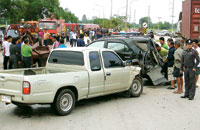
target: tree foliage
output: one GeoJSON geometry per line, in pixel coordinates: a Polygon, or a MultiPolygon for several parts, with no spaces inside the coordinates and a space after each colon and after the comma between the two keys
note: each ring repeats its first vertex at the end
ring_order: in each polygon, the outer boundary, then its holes
{"type": "MultiPolygon", "coordinates": [[[[142,17],[144,18],[140,18],[139,23],[139,24],[142,28],[142,24],[145,22],[150,24],[151,25],[152,24],[151,19],[150,17],[142,17]]],[[[148,26],[149,26],[149,25],[148,24],[148,26]]]]}
{"type": "Polygon", "coordinates": [[[56,18],[64,18],[67,22],[71,21],[72,22],[77,22],[78,20],[78,18],[72,13],[67,9],[63,9],[59,4],[59,0],[0,0],[0,17],[5,19],[8,20],[9,23],[18,23],[23,19],[26,21],[32,20],[36,20],[41,19],[45,17],[49,17],[54,13],[56,18]]]}

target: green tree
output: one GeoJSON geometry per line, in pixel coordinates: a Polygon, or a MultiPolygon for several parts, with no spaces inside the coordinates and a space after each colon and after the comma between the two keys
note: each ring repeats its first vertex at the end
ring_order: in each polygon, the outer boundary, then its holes
{"type": "Polygon", "coordinates": [[[65,19],[65,22],[68,22],[66,23],[70,22],[74,23],[78,22],[78,18],[66,8],[64,9],[61,7],[59,7],[54,10],[55,18],[59,19],[63,18],[61,19],[65,19]]]}
{"type": "Polygon", "coordinates": [[[9,23],[17,23],[24,17],[24,13],[22,13],[26,11],[27,1],[19,0],[0,0],[0,16],[1,18],[5,18],[8,22],[9,23]]]}
{"type": "MultiPolygon", "coordinates": [[[[151,18],[149,17],[142,17],[144,18],[140,18],[139,23],[139,24],[142,28],[142,25],[145,21],[147,24],[149,20],[150,27],[152,23],[151,21],[151,18]]],[[[148,26],[149,26],[149,25],[148,24],[148,26]]]]}
{"type": "Polygon", "coordinates": [[[68,10],[64,10],[63,8],[59,6],[59,0],[0,0],[0,17],[10,21],[10,23],[18,23],[22,20],[20,19],[25,19],[25,21],[33,20],[37,20],[36,21],[45,17],[49,17],[53,14],[55,14],[56,18],[63,18],[67,21],[72,20],[70,21],[77,22],[78,20],[78,18],[72,13],[68,10]]]}

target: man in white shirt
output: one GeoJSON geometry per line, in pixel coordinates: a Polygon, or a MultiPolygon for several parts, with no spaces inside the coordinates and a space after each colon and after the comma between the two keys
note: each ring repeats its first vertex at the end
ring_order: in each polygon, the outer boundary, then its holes
{"type": "Polygon", "coordinates": [[[3,63],[4,67],[4,70],[7,70],[8,68],[8,61],[9,63],[9,69],[13,68],[12,67],[12,64],[10,62],[10,46],[12,41],[12,37],[10,36],[9,35],[6,39],[6,40],[3,44],[3,53],[4,59],[3,63]]]}
{"type": "MultiPolygon", "coordinates": [[[[198,45],[199,41],[195,39],[193,41],[193,49],[195,49],[198,53],[200,57],[200,49],[198,45]]],[[[195,71],[196,77],[195,75],[196,79],[196,85],[195,83],[196,87],[198,87],[197,84],[199,78],[200,70],[200,63],[197,67],[196,72],[195,71]]],[[[194,58],[195,58],[195,57],[194,56],[194,58]]]]}
{"type": "Polygon", "coordinates": [[[72,41],[72,47],[75,47],[76,45],[77,37],[77,33],[74,31],[72,35],[72,39],[73,43],[72,41]]]}
{"type": "Polygon", "coordinates": [[[85,45],[86,45],[90,44],[91,40],[88,36],[86,32],[84,38],[85,45]]]}

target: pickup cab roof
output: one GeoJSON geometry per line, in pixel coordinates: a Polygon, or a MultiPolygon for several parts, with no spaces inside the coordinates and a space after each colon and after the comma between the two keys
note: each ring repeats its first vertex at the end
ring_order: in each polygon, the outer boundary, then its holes
{"type": "Polygon", "coordinates": [[[80,52],[89,51],[110,51],[115,52],[113,50],[102,48],[88,47],[77,47],[73,48],[58,48],[52,51],[57,51],[61,50],[62,51],[76,51],[80,52]]]}

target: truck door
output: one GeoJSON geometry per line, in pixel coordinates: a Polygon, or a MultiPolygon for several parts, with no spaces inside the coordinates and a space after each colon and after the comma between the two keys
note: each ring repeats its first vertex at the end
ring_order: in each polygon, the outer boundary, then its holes
{"type": "MultiPolygon", "coordinates": [[[[156,63],[156,65],[152,68],[151,68],[147,74],[151,80],[154,85],[158,85],[162,83],[168,82],[166,78],[165,77],[165,73],[162,72],[164,64],[163,60],[162,62],[162,58],[159,54],[153,42],[149,41],[148,44],[148,48],[149,48],[147,52],[145,57],[151,57],[150,59],[150,61],[152,57],[153,59],[156,63]]],[[[151,62],[145,61],[145,63],[149,63],[151,62]]],[[[145,60],[149,59],[150,58],[145,58],[145,60]]]]}
{"type": "Polygon", "coordinates": [[[89,54],[89,56],[90,68],[88,72],[89,72],[89,97],[96,96],[97,96],[103,93],[104,91],[104,71],[102,67],[102,62],[101,64],[100,56],[98,51],[91,51],[89,54]]]}
{"type": "Polygon", "coordinates": [[[124,88],[124,89],[128,87],[129,85],[130,70],[126,67],[124,66],[122,61],[114,52],[108,51],[103,51],[102,54],[104,65],[105,83],[105,91],[106,93],[109,92],[120,90],[124,88]]]}

